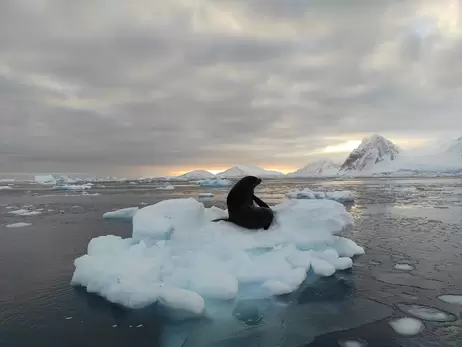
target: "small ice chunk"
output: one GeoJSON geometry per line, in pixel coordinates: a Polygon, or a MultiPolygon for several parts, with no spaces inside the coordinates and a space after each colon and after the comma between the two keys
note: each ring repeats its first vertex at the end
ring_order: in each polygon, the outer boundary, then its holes
{"type": "Polygon", "coordinates": [[[164,187],[158,187],[155,189],[160,190],[174,190],[175,188],[176,187],[172,185],[168,185],[164,187]]]}
{"type": "Polygon", "coordinates": [[[163,306],[175,310],[183,311],[194,316],[199,316],[204,313],[205,305],[203,298],[198,294],[192,291],[187,290],[178,288],[169,288],[163,287],[159,295],[159,303],[163,306]]]}
{"type": "Polygon", "coordinates": [[[140,328],[143,327],[143,324],[140,324],[136,326],[136,328],[140,328]]]}
{"type": "Polygon", "coordinates": [[[400,318],[390,321],[389,324],[393,329],[396,333],[407,336],[411,336],[416,335],[422,331],[424,327],[422,322],[418,319],[409,317],[403,317],[405,318],[400,318]]]}
{"type": "Polygon", "coordinates": [[[407,264],[402,263],[404,264],[397,264],[394,266],[394,270],[395,269],[403,271],[410,271],[414,269],[415,268],[411,265],[407,264]]]}
{"type": "Polygon", "coordinates": [[[323,259],[317,258],[313,258],[311,261],[311,267],[314,272],[315,273],[320,276],[327,277],[333,275],[335,272],[335,267],[327,261],[323,259]]]}
{"type": "Polygon", "coordinates": [[[111,326],[113,327],[111,328],[116,328],[117,326],[117,324],[115,324],[111,326]]]}
{"type": "Polygon", "coordinates": [[[20,223],[15,223],[6,225],[7,228],[13,228],[26,227],[32,225],[31,223],[19,222],[20,223]]]}
{"type": "Polygon", "coordinates": [[[462,305],[462,295],[453,295],[447,294],[449,295],[442,295],[438,296],[438,299],[444,302],[451,304],[462,305]]]}
{"type": "Polygon", "coordinates": [[[10,186],[0,186],[0,190],[10,190],[13,188],[10,186]]]}
{"type": "Polygon", "coordinates": [[[204,193],[199,193],[198,196],[201,197],[213,197],[214,195],[213,193],[207,192],[202,192],[204,193]]]}
{"type": "Polygon", "coordinates": [[[69,316],[69,317],[64,318],[67,320],[70,320],[74,317],[69,316]]]}
{"type": "Polygon", "coordinates": [[[107,212],[103,214],[103,218],[106,219],[132,219],[139,209],[138,207],[128,207],[130,208],[119,209],[119,210],[107,212]]]}
{"type": "Polygon", "coordinates": [[[340,202],[349,202],[354,201],[354,197],[352,191],[341,191],[323,192],[319,192],[313,191],[309,188],[305,188],[300,190],[292,190],[287,193],[286,192],[286,196],[291,199],[328,199],[340,202]]]}
{"type": "Polygon", "coordinates": [[[86,183],[88,184],[78,185],[63,185],[55,186],[54,189],[57,190],[81,190],[90,189],[92,188],[92,184],[90,183],[86,183]]]}
{"type": "Polygon", "coordinates": [[[404,312],[426,321],[444,322],[448,322],[457,320],[457,317],[451,313],[432,307],[422,305],[408,304],[401,303],[396,305],[400,310],[404,312]]]}
{"type": "Polygon", "coordinates": [[[24,216],[33,215],[37,215],[42,213],[39,211],[30,211],[26,209],[18,209],[20,210],[11,211],[8,213],[12,214],[24,216]]]}
{"type": "Polygon", "coordinates": [[[351,339],[347,340],[339,340],[338,342],[341,347],[365,347],[369,344],[367,342],[361,339],[351,339]]]}

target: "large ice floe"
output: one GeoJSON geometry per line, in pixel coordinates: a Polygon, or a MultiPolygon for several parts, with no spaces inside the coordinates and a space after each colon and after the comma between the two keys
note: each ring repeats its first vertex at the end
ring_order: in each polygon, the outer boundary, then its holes
{"type": "Polygon", "coordinates": [[[252,231],[240,228],[228,222],[211,222],[214,218],[226,217],[226,211],[216,207],[208,208],[193,198],[166,200],[140,209],[133,217],[133,237],[124,239],[118,236],[108,235],[95,238],[89,242],[87,253],[75,260],[75,269],[71,284],[85,286],[88,292],[95,293],[114,303],[130,308],[142,308],[157,302],[161,307],[180,311],[194,317],[203,314],[207,300],[230,300],[250,292],[261,297],[285,294],[295,291],[304,281],[309,271],[321,276],[331,276],[335,271],[351,268],[353,255],[363,254],[364,250],[353,241],[336,235],[353,226],[353,219],[342,204],[328,200],[288,200],[273,207],[276,217],[274,224],[266,231],[252,231]]]}
{"type": "Polygon", "coordinates": [[[352,191],[334,191],[330,192],[314,191],[308,188],[306,188],[299,190],[292,190],[287,193],[286,196],[291,199],[325,199],[334,200],[340,202],[350,202],[354,201],[354,197],[352,191]]]}

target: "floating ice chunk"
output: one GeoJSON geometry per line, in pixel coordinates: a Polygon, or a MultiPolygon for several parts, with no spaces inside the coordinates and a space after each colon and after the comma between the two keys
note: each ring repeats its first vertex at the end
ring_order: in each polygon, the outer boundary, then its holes
{"type": "Polygon", "coordinates": [[[226,179],[214,178],[216,179],[210,179],[200,180],[196,182],[201,186],[206,187],[218,187],[229,186],[232,184],[230,180],[226,179]]]}
{"type": "Polygon", "coordinates": [[[213,193],[205,192],[201,193],[199,193],[198,196],[201,197],[213,197],[214,195],[213,193]]]}
{"type": "Polygon", "coordinates": [[[119,209],[119,210],[107,212],[103,214],[103,218],[106,219],[132,219],[139,209],[138,207],[128,207],[130,208],[119,209]]]}
{"type": "Polygon", "coordinates": [[[15,181],[14,177],[13,179],[8,178],[4,179],[6,178],[2,179],[0,179],[0,183],[14,183],[15,181]]]}
{"type": "Polygon", "coordinates": [[[335,267],[330,263],[326,260],[318,258],[313,258],[311,262],[311,267],[314,272],[318,275],[327,277],[333,275],[335,272],[335,267]]]}
{"type": "Polygon", "coordinates": [[[136,182],[135,182],[132,181],[127,184],[131,185],[138,185],[138,183],[136,182]]]}
{"type": "Polygon", "coordinates": [[[158,187],[155,189],[160,190],[174,190],[175,188],[176,187],[172,185],[168,185],[164,187],[158,187]]]}
{"type": "Polygon", "coordinates": [[[136,326],[136,328],[140,328],[143,327],[143,324],[140,324],[136,326]]]}
{"type": "Polygon", "coordinates": [[[394,270],[395,269],[403,271],[410,271],[414,269],[414,267],[408,264],[397,264],[394,266],[394,270]]]}
{"type": "Polygon", "coordinates": [[[71,284],[85,286],[88,292],[96,293],[110,301],[131,308],[140,308],[156,303],[194,315],[201,314],[204,309],[204,298],[227,300],[237,297],[240,290],[252,287],[259,296],[280,295],[295,291],[305,280],[309,269],[323,276],[329,276],[337,270],[351,266],[351,256],[364,253],[363,249],[350,240],[334,235],[352,226],[354,220],[341,203],[328,200],[289,200],[273,207],[277,218],[274,224],[268,231],[251,231],[226,222],[212,223],[212,219],[228,215],[225,211],[216,207],[208,208],[193,198],[166,200],[140,209],[133,218],[133,237],[125,239],[111,235],[98,237],[91,240],[88,246],[87,254],[75,260],[75,270],[71,284]]]}
{"type": "Polygon", "coordinates": [[[31,223],[19,222],[20,223],[15,223],[6,225],[7,228],[13,228],[26,227],[32,225],[31,223]]]}
{"type": "Polygon", "coordinates": [[[51,175],[36,175],[34,179],[36,183],[46,185],[56,185],[56,179],[51,175]]]}
{"type": "Polygon", "coordinates": [[[71,316],[65,318],[66,320],[70,320],[74,317],[69,317],[71,316]]]}
{"type": "Polygon", "coordinates": [[[340,202],[349,202],[354,201],[354,197],[352,191],[343,191],[323,192],[319,192],[313,191],[307,188],[300,190],[292,190],[287,193],[286,196],[291,199],[327,199],[334,200],[340,202]]]}
{"type": "Polygon", "coordinates": [[[422,331],[424,327],[423,323],[419,320],[415,318],[407,317],[403,317],[405,318],[400,318],[390,321],[389,324],[393,329],[396,333],[403,335],[408,336],[416,335],[422,331]]]}
{"type": "Polygon", "coordinates": [[[369,344],[367,342],[361,339],[354,339],[356,340],[350,339],[352,340],[339,340],[338,342],[341,347],[365,347],[369,344]]]}
{"type": "Polygon", "coordinates": [[[69,185],[71,184],[63,185],[59,185],[54,187],[54,189],[59,190],[81,190],[90,189],[92,188],[92,184],[90,183],[85,183],[87,184],[77,185],[69,185]]]}
{"type": "Polygon", "coordinates": [[[453,304],[462,305],[462,295],[441,295],[437,298],[444,302],[451,304],[453,304]]]}
{"type": "Polygon", "coordinates": [[[117,324],[115,324],[111,326],[113,327],[111,328],[116,328],[117,326],[117,324]]]}
{"type": "Polygon", "coordinates": [[[402,303],[396,305],[400,310],[404,312],[412,315],[418,318],[429,321],[442,322],[446,322],[453,321],[457,320],[457,317],[451,313],[432,307],[422,305],[406,304],[402,303]]]}
{"type": "Polygon", "coordinates": [[[10,186],[0,186],[0,190],[10,190],[13,188],[10,186]]]}

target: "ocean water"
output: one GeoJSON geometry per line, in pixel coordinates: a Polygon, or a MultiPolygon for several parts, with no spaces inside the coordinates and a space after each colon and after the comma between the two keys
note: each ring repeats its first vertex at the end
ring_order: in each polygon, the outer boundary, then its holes
{"type": "Polygon", "coordinates": [[[280,203],[288,189],[303,188],[354,191],[355,202],[346,205],[356,221],[355,232],[347,235],[366,249],[366,254],[355,258],[353,268],[324,279],[309,277],[297,292],[277,299],[242,301],[214,307],[228,319],[214,321],[203,319],[181,322],[171,321],[154,308],[127,310],[69,284],[74,269],[73,260],[85,253],[89,241],[96,236],[111,234],[126,237],[131,236],[131,222],[103,220],[102,214],[114,209],[155,203],[164,199],[183,197],[198,197],[199,192],[213,192],[215,197],[201,199],[205,205],[223,207],[228,188],[206,189],[177,183],[175,191],[160,191],[155,189],[159,182],[131,185],[119,183],[104,183],[105,188],[96,186],[88,191],[91,195],[83,195],[79,192],[60,192],[31,184],[15,184],[13,190],[0,190],[0,346],[194,346],[340,346],[351,340],[370,346],[460,346],[462,342],[461,306],[442,302],[437,296],[443,294],[462,294],[462,182],[458,179],[436,179],[294,180],[266,180],[257,190],[257,195],[270,204],[280,203]],[[443,311],[449,319],[445,321],[423,320],[425,330],[414,336],[400,336],[388,324],[393,318],[411,316],[408,310],[416,305],[424,309],[429,307],[443,311]],[[19,216],[8,213],[21,208],[40,210],[41,215],[19,216]],[[33,225],[20,228],[5,228],[9,223],[26,222],[33,225]],[[406,271],[395,269],[396,264],[409,264],[413,269],[406,271]]]}

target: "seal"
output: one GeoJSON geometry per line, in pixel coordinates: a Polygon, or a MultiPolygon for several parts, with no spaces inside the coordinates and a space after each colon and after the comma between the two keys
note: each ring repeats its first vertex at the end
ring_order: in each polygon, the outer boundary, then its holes
{"type": "Polygon", "coordinates": [[[254,190],[262,181],[260,178],[253,176],[246,176],[238,181],[229,192],[226,200],[227,204],[229,217],[213,220],[213,222],[222,221],[227,221],[235,224],[241,227],[249,229],[261,229],[268,230],[274,218],[274,214],[269,206],[255,195],[254,190]],[[256,207],[254,203],[258,205],[256,207]]]}

